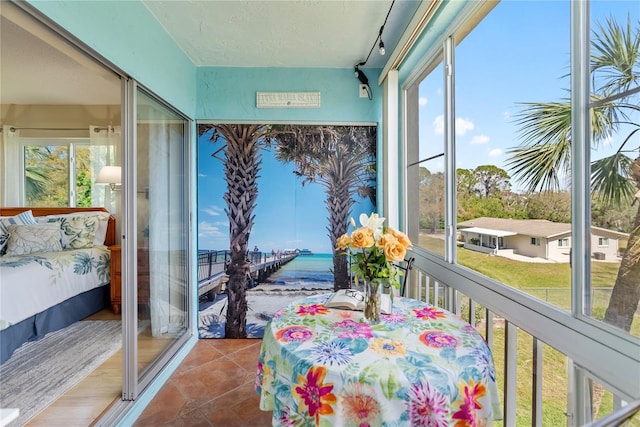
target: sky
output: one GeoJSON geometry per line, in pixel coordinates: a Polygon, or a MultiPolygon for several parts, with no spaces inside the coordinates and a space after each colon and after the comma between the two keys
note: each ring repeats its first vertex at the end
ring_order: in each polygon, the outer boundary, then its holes
{"type": "MultiPolygon", "coordinates": [[[[570,58],[569,1],[527,1],[507,0],[498,4],[455,49],[456,164],[458,168],[472,169],[481,165],[495,165],[510,172],[506,162],[509,156],[506,151],[521,144],[514,121],[521,108],[517,103],[561,101],[569,96],[570,81],[568,77],[570,58]]],[[[419,89],[420,160],[443,152],[443,84],[441,65],[423,80],[419,89]]],[[[592,31],[596,29],[594,21],[613,15],[620,24],[626,24],[627,13],[636,25],[640,16],[640,1],[593,1],[591,5],[592,31]]],[[[622,140],[620,135],[614,135],[592,152],[592,158],[598,158],[610,154],[619,147],[622,140]]],[[[443,171],[444,159],[440,158],[421,164],[433,172],[443,171]]],[[[513,182],[514,190],[518,191],[518,182],[513,182]]]]}
{"type": "MultiPolygon", "coordinates": [[[[518,103],[559,101],[568,96],[569,79],[564,77],[569,71],[569,1],[546,0],[536,1],[507,0],[498,4],[489,14],[456,48],[456,166],[471,169],[481,165],[495,165],[510,172],[506,164],[507,150],[520,144],[514,118],[519,110],[518,103]]],[[[255,219],[249,243],[250,248],[256,246],[263,251],[306,248],[316,253],[332,253],[328,233],[328,215],[324,202],[323,188],[316,184],[303,186],[293,173],[293,165],[283,165],[276,161],[271,152],[263,151],[263,161],[255,219]],[[263,177],[277,175],[275,181],[263,177]]],[[[223,194],[226,190],[221,161],[210,157],[217,147],[205,139],[198,141],[198,163],[199,249],[223,250],[229,247],[228,221],[224,208],[223,194]]],[[[442,67],[437,68],[421,82],[419,93],[420,159],[443,152],[442,90],[443,86],[442,67]]],[[[628,13],[635,24],[640,18],[640,1],[595,1],[591,3],[592,29],[594,20],[612,15],[624,24],[628,13]]],[[[613,135],[592,153],[593,159],[611,154],[621,143],[621,135],[613,135]]],[[[433,172],[443,171],[443,157],[420,164],[433,172]]],[[[374,207],[365,201],[355,207],[353,215],[356,219],[360,212],[370,212],[374,207]]],[[[512,180],[513,190],[520,191],[518,183],[512,180]]]]}

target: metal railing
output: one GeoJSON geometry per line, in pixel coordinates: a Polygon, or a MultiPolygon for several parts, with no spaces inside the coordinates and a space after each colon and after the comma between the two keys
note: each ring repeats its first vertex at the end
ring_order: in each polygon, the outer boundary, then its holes
{"type": "MultiPolygon", "coordinates": [[[[618,419],[630,419],[638,410],[638,403],[625,404],[624,399],[598,382],[596,377],[576,364],[568,355],[546,343],[549,334],[558,333],[552,330],[542,336],[531,335],[509,319],[501,317],[464,294],[460,287],[437,279],[436,275],[447,276],[442,266],[430,268],[431,274],[416,263],[411,271],[407,285],[407,296],[423,301],[455,313],[474,326],[485,339],[492,350],[496,365],[498,385],[502,395],[502,421],[495,421],[494,426],[520,426],[529,425],[533,426],[552,425],[603,427],[615,426],[618,419]],[[562,383],[566,391],[566,410],[549,415],[549,409],[543,406],[543,388],[562,383]],[[602,398],[597,398],[598,392],[606,392],[608,401],[605,414],[597,414],[602,398]],[[557,371],[558,359],[564,359],[564,371],[557,371]],[[523,395],[522,384],[525,380],[532,385],[523,395]],[[580,387],[576,372],[581,373],[584,387],[580,387]],[[561,381],[557,381],[557,376],[565,376],[561,381]],[[529,379],[523,379],[522,375],[530,375],[529,379]]],[[[640,426],[640,420],[634,419],[632,426],[640,426]]]]}

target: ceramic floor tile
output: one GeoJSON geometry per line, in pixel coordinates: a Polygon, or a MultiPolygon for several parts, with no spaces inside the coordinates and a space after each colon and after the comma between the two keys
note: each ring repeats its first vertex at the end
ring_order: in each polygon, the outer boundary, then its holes
{"type": "Polygon", "coordinates": [[[134,427],[159,426],[194,427],[254,427],[270,426],[272,413],[259,410],[259,398],[254,389],[256,370],[261,340],[249,339],[203,339],[198,342],[144,411],[136,422],[134,427]]]}

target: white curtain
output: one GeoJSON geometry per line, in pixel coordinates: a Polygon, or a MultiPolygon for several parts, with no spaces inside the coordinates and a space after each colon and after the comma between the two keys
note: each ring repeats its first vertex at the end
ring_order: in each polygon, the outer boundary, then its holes
{"type": "Polygon", "coordinates": [[[0,151],[0,165],[2,165],[2,182],[0,186],[0,206],[19,206],[23,205],[23,197],[20,190],[22,187],[20,184],[21,175],[20,164],[22,163],[19,142],[19,131],[10,125],[4,125],[2,129],[2,133],[0,137],[1,150],[0,151]]]}
{"type": "MultiPolygon", "coordinates": [[[[91,162],[91,181],[94,183],[102,167],[107,166],[120,165],[121,130],[119,126],[97,126],[91,125],[90,130],[91,162]]],[[[107,185],[93,184],[91,193],[92,195],[92,206],[103,206],[113,214],[120,212],[118,204],[120,199],[107,185]]]]}
{"type": "Polygon", "coordinates": [[[186,320],[185,316],[186,308],[183,303],[184,297],[184,258],[183,217],[184,207],[182,186],[183,174],[182,160],[184,156],[182,152],[184,132],[181,122],[177,124],[169,120],[159,120],[149,127],[148,196],[148,215],[149,219],[148,238],[150,261],[150,295],[152,336],[165,336],[172,339],[174,333],[184,330],[186,320]]]}
{"type": "Polygon", "coordinates": [[[157,337],[169,332],[170,313],[169,288],[170,284],[169,265],[169,257],[171,246],[168,232],[170,228],[169,219],[169,211],[171,207],[169,201],[170,186],[169,181],[169,142],[170,136],[168,124],[160,119],[149,126],[148,166],[148,231],[150,274],[150,295],[152,336],[157,337]]]}

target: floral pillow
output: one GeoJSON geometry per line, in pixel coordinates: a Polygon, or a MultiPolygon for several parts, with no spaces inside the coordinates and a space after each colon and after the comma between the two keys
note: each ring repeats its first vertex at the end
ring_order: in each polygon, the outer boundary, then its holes
{"type": "Polygon", "coordinates": [[[10,225],[7,227],[9,234],[7,245],[6,255],[25,255],[38,252],[56,252],[62,250],[60,228],[54,224],[30,224],[26,225],[10,225]]]}
{"type": "Polygon", "coordinates": [[[36,221],[33,215],[31,210],[29,210],[14,216],[10,216],[0,217],[0,255],[4,255],[6,251],[8,239],[9,239],[9,232],[7,228],[10,225],[36,224],[36,221]]]}
{"type": "Polygon", "coordinates": [[[97,211],[81,212],[66,214],[37,217],[36,219],[38,223],[59,223],[63,233],[63,247],[70,249],[77,249],[99,245],[103,245],[106,237],[109,217],[109,213],[97,211]],[[89,245],[87,237],[92,234],[94,235],[93,244],[89,245]],[[75,241],[81,234],[84,241],[75,241]],[[74,242],[70,244],[64,240],[74,241],[74,242]]]}
{"type": "Polygon", "coordinates": [[[90,248],[94,246],[94,239],[99,223],[99,216],[71,215],[69,216],[50,217],[42,224],[57,224],[62,233],[62,247],[65,249],[75,249],[90,248]]]}

